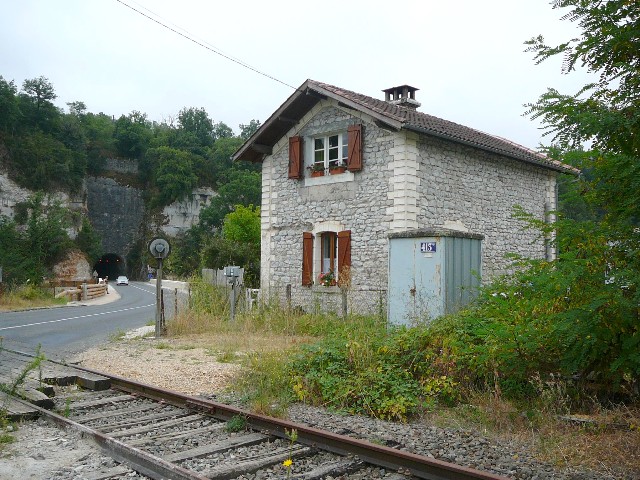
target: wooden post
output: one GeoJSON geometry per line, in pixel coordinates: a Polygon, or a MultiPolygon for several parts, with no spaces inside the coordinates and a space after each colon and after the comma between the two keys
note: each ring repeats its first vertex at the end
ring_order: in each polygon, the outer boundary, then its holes
{"type": "Polygon", "coordinates": [[[178,313],[178,290],[179,289],[175,288],[174,293],[174,301],[175,299],[174,308],[174,322],[176,318],[178,313]]]}
{"type": "Polygon", "coordinates": [[[346,318],[348,313],[347,293],[347,289],[345,288],[341,288],[342,306],[342,314],[343,318],[346,318]]]}
{"type": "Polygon", "coordinates": [[[288,310],[291,310],[292,296],[292,286],[291,284],[287,284],[286,287],[286,296],[287,306],[288,310]]]}

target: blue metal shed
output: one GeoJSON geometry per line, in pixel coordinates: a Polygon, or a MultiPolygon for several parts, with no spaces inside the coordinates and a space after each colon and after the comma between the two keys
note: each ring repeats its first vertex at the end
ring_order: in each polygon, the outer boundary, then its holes
{"type": "Polygon", "coordinates": [[[444,314],[451,313],[473,300],[481,283],[481,261],[482,235],[440,228],[428,228],[389,234],[388,307],[388,319],[391,324],[409,326],[429,321],[444,314]]]}

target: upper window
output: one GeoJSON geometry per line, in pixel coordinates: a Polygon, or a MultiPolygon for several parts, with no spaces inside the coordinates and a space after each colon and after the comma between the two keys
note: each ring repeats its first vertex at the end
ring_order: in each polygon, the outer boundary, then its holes
{"type": "Polygon", "coordinates": [[[347,131],[339,134],[317,137],[314,138],[314,155],[313,160],[315,169],[328,169],[334,167],[346,166],[348,158],[348,136],[347,131]]]}

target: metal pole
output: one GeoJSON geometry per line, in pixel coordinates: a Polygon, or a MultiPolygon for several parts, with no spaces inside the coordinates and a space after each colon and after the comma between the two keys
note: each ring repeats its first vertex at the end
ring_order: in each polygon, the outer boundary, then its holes
{"type": "Polygon", "coordinates": [[[162,335],[161,320],[162,320],[161,307],[162,268],[162,259],[158,258],[157,278],[156,293],[156,304],[155,327],[155,337],[158,338],[162,335]]]}

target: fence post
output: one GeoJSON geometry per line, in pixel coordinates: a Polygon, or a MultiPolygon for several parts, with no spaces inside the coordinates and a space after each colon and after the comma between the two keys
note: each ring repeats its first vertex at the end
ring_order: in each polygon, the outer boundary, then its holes
{"type": "Polygon", "coordinates": [[[342,306],[342,313],[343,319],[347,317],[348,310],[347,295],[347,289],[345,288],[341,288],[342,306]]]}
{"type": "Polygon", "coordinates": [[[287,284],[286,287],[286,296],[287,308],[290,312],[291,309],[292,297],[292,286],[291,284],[287,284]]]}
{"type": "Polygon", "coordinates": [[[88,296],[88,292],[87,285],[86,283],[82,283],[81,287],[82,289],[82,301],[86,301],[88,296]]]}
{"type": "Polygon", "coordinates": [[[179,289],[175,288],[174,293],[175,304],[174,313],[174,322],[176,318],[178,313],[178,290],[179,289]]]}

